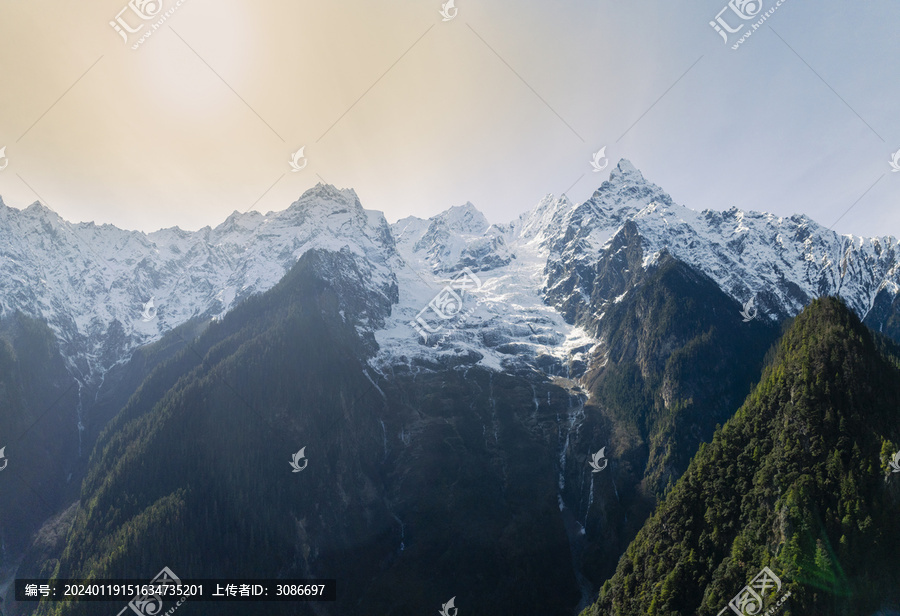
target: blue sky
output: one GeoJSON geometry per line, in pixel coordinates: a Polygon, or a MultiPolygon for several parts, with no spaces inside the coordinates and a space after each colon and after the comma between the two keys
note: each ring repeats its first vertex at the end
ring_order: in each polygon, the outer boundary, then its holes
{"type": "Polygon", "coordinates": [[[455,0],[455,18],[442,21],[441,0],[215,2],[211,0],[162,0],[162,13],[144,22],[129,9],[119,17],[144,32],[168,10],[170,17],[135,50],[141,31],[124,41],[109,24],[127,4],[124,0],[93,1],[62,12],[49,0],[23,3],[0,0],[0,107],[0,147],[6,147],[0,179],[0,195],[9,206],[24,207],[38,199],[69,220],[88,220],[148,231],[176,225],[188,229],[217,224],[233,211],[283,209],[318,180],[356,189],[365,207],[384,211],[390,221],[412,214],[425,217],[470,200],[493,222],[507,222],[551,192],[584,201],[609,174],[592,172],[590,155],[605,146],[610,165],[626,157],[681,204],[696,209],[755,209],[786,216],[801,212],[846,234],[900,236],[900,173],[891,172],[891,155],[900,149],[899,4],[880,0],[859,4],[785,0],[736,51],[737,32],[727,45],[709,24],[720,13],[729,26],[747,31],[777,0],[744,3],[743,11],[759,15],[745,21],[723,0],[703,0],[690,4],[620,0],[543,2],[455,0]],[[306,167],[294,173],[288,162],[304,146],[306,167]]]}

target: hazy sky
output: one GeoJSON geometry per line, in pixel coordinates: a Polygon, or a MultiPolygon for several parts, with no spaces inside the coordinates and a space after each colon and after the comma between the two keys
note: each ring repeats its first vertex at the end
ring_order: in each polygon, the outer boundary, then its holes
{"type": "Polygon", "coordinates": [[[680,203],[692,208],[768,210],[780,215],[806,213],[824,225],[854,234],[900,236],[900,173],[892,173],[890,158],[900,147],[900,5],[894,0],[847,1],[766,0],[751,21],[737,15],[756,13],[760,1],[701,0],[690,3],[631,0],[456,0],[451,21],[441,19],[442,0],[161,0],[134,2],[147,21],[123,0],[90,0],[82,2],[0,0],[0,148],[7,147],[0,163],[0,195],[9,206],[24,207],[38,199],[70,221],[94,221],[147,231],[177,225],[188,230],[219,223],[234,210],[280,211],[320,180],[357,191],[365,208],[383,210],[390,221],[412,214],[425,217],[470,200],[493,222],[507,222],[551,192],[584,201],[624,156],[680,203]],[[590,156],[605,145],[610,168],[594,174],[590,156]],[[742,30],[725,41],[710,25],[721,12],[722,23],[742,30]],[[775,12],[735,51],[737,38],[773,8],[775,12]],[[305,145],[305,168],[293,173],[290,155],[305,145]],[[127,41],[109,24],[117,18],[132,30],[127,41]],[[136,49],[141,37],[169,11],[170,16],[136,49]]]}

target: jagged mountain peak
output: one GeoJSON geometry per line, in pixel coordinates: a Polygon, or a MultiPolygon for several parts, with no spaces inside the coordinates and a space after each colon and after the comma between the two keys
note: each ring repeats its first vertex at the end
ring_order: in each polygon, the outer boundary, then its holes
{"type": "Polygon", "coordinates": [[[329,184],[319,183],[306,191],[283,212],[270,212],[266,215],[289,219],[305,219],[311,216],[326,217],[343,214],[349,214],[353,216],[363,215],[364,209],[354,189],[339,189],[329,184]]]}
{"type": "Polygon", "coordinates": [[[44,205],[38,200],[33,202],[22,211],[29,212],[38,212],[45,213],[49,214],[54,212],[44,205]]]}
{"type": "Polygon", "coordinates": [[[36,201],[21,210],[7,206],[7,211],[20,212],[24,217],[42,220],[55,223],[62,222],[62,218],[55,212],[43,204],[39,201],[36,201]]]}
{"type": "Polygon", "coordinates": [[[529,211],[522,214],[512,225],[516,235],[526,241],[535,240],[539,242],[544,241],[552,228],[561,221],[564,215],[575,207],[565,194],[558,197],[548,194],[534,207],[529,211]]]}
{"type": "Polygon", "coordinates": [[[304,192],[301,196],[291,207],[300,204],[306,204],[318,200],[320,200],[339,204],[361,206],[357,193],[352,188],[340,189],[330,184],[319,182],[313,187],[304,192]]]}
{"type": "Polygon", "coordinates": [[[644,177],[640,171],[632,164],[630,160],[622,158],[611,172],[609,181],[613,183],[625,181],[643,181],[644,177]]]}
{"type": "Polygon", "coordinates": [[[670,206],[674,205],[669,195],[660,187],[645,178],[642,173],[627,160],[623,158],[611,172],[608,180],[602,183],[585,204],[603,211],[622,214],[635,212],[652,203],[656,203],[663,206],[670,206]]]}
{"type": "Polygon", "coordinates": [[[462,205],[452,206],[433,216],[426,219],[411,215],[400,219],[391,225],[393,231],[398,240],[402,237],[406,241],[419,241],[425,233],[437,229],[443,229],[450,233],[469,234],[481,234],[491,227],[483,213],[469,201],[462,205]]]}
{"type": "MultiPolygon", "coordinates": [[[[206,226],[199,230],[198,233],[203,233],[209,237],[213,236],[224,237],[236,233],[252,232],[256,230],[267,217],[259,212],[252,210],[245,212],[235,211],[230,215],[221,223],[213,228],[206,226]]],[[[178,227],[174,227],[169,229],[159,230],[158,234],[169,233],[179,237],[184,237],[185,232],[178,227]]]]}
{"type": "Polygon", "coordinates": [[[562,263],[550,268],[545,292],[555,287],[578,289],[572,296],[553,303],[558,306],[571,303],[588,304],[593,277],[587,269],[603,259],[605,252],[619,246],[610,242],[629,220],[637,229],[632,241],[639,241],[645,268],[664,251],[712,277],[726,293],[741,303],[756,297],[762,315],[776,320],[795,315],[814,298],[829,294],[839,295],[862,318],[873,306],[880,289],[896,289],[896,265],[900,247],[896,238],[857,238],[826,229],[805,215],[779,217],[769,213],[732,208],[724,211],[696,211],[675,203],[665,191],[645,178],[624,158],[590,199],[566,211],[562,209],[541,220],[541,231],[529,231],[544,238],[541,245],[549,251],[550,259],[562,263]]]}
{"type": "Polygon", "coordinates": [[[508,263],[511,257],[506,247],[505,232],[501,227],[490,225],[485,216],[470,201],[462,205],[453,206],[426,220],[413,216],[403,218],[392,225],[391,229],[401,253],[408,262],[420,262],[436,273],[457,271],[465,267],[480,269],[490,269],[502,263],[508,263]]]}
{"type": "Polygon", "coordinates": [[[427,229],[430,221],[414,216],[408,216],[400,219],[391,225],[392,233],[398,245],[413,244],[419,240],[427,229]]]}
{"type": "Polygon", "coordinates": [[[471,233],[476,234],[483,233],[490,226],[483,213],[476,208],[470,201],[465,204],[451,207],[431,219],[432,226],[443,225],[450,231],[458,233],[471,233]]]}

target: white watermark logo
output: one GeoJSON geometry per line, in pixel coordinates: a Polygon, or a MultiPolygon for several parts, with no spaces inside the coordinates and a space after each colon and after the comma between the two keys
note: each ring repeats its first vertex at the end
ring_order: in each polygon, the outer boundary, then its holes
{"type": "Polygon", "coordinates": [[[440,612],[440,616],[457,616],[458,610],[455,606],[455,596],[446,603],[442,604],[442,608],[440,612]]]}
{"type": "Polygon", "coordinates": [[[606,468],[608,464],[608,460],[605,457],[605,446],[592,455],[592,458],[589,464],[592,468],[592,473],[596,473],[600,472],[606,468]],[[600,464],[601,460],[603,462],[602,467],[600,464]]]}
{"type": "MultiPolygon", "coordinates": [[[[893,154],[890,164],[893,169],[893,172],[900,172],[900,150],[899,150],[893,154]]],[[[3,150],[0,150],[0,154],[2,154],[3,150]]]]}
{"type": "Polygon", "coordinates": [[[156,318],[157,314],[157,309],[155,306],[153,296],[149,301],[144,304],[142,313],[141,314],[142,321],[149,322],[156,318]]]}
{"type": "Polygon", "coordinates": [[[2,165],[0,165],[0,171],[5,170],[9,163],[8,157],[7,159],[5,152],[6,150],[6,146],[3,146],[0,150],[0,160],[4,161],[2,165]]]}
{"type": "Polygon", "coordinates": [[[163,12],[165,0],[130,0],[127,5],[120,10],[109,24],[122,38],[125,43],[129,44],[131,35],[136,35],[140,37],[131,48],[136,50],[170,17],[178,10],[185,0],[169,0],[170,8],[163,12]],[[149,28],[144,31],[147,22],[158,18],[154,23],[149,24],[149,28]]]}
{"type": "MultiPolygon", "coordinates": [[[[719,612],[717,616],[720,616],[730,608],[737,616],[755,616],[761,614],[766,599],[776,593],[781,591],[782,585],[780,578],[773,573],[768,567],[764,567],[761,572],[730,601],[728,605],[719,612]]],[[[787,593],[777,604],[765,613],[770,615],[773,609],[781,605],[791,594],[787,593]]]]}
{"type": "MultiPolygon", "coordinates": [[[[892,458],[891,462],[889,464],[892,469],[891,473],[900,473],[900,451],[898,451],[892,458]]],[[[0,449],[0,454],[2,454],[2,449],[0,449]]]]}
{"type": "Polygon", "coordinates": [[[2,471],[7,467],[8,463],[8,459],[6,459],[5,454],[5,446],[1,448],[0,449],[0,461],[2,461],[2,466],[0,466],[0,471],[2,471]]]}
{"type": "Polygon", "coordinates": [[[442,21],[446,22],[454,19],[457,15],[459,10],[455,5],[455,0],[449,0],[443,4],[440,13],[443,18],[442,21]]]}
{"type": "Polygon", "coordinates": [[[764,4],[762,0],[730,0],[728,4],[721,10],[709,24],[722,38],[725,43],[729,43],[730,35],[736,35],[740,37],[732,47],[735,51],[787,0],[777,0],[773,7],[761,14],[764,4]],[[757,22],[750,24],[748,30],[743,29],[749,24],[743,23],[758,18],[757,22]]]}
{"type": "Polygon", "coordinates": [[[744,304],[743,303],[743,308],[740,314],[743,318],[743,322],[749,322],[756,318],[758,314],[758,311],[755,305],[755,300],[753,297],[744,304]]]}
{"type": "Polygon", "coordinates": [[[305,146],[303,146],[297,151],[291,155],[291,160],[289,164],[292,168],[292,172],[299,172],[307,166],[308,162],[304,154],[305,146]],[[302,159],[302,165],[299,163],[302,159]]]}
{"type": "Polygon", "coordinates": [[[715,20],[709,23],[722,37],[726,45],[728,41],[728,35],[725,33],[736,33],[743,29],[746,24],[741,23],[735,28],[731,27],[726,19],[721,16],[730,9],[740,18],[745,21],[749,20],[756,16],[760,11],[762,7],[762,0],[731,0],[716,16],[715,20]]]}
{"type": "Polygon", "coordinates": [[[429,303],[426,307],[421,310],[410,324],[422,337],[427,345],[429,338],[429,334],[436,334],[443,330],[446,322],[453,320],[460,315],[467,292],[470,288],[481,288],[482,282],[470,268],[466,267],[443,288],[429,303]],[[422,316],[429,310],[439,319],[433,325],[422,316]]]}
{"type": "Polygon", "coordinates": [[[290,463],[293,469],[292,473],[293,471],[295,473],[303,471],[308,465],[308,459],[305,458],[305,446],[294,454],[290,463]],[[300,461],[304,462],[301,467],[300,461]]]}
{"type": "Polygon", "coordinates": [[[609,162],[605,155],[606,145],[597,152],[592,155],[592,159],[591,164],[594,173],[598,173],[605,169],[608,166],[609,162]],[[601,166],[601,160],[603,161],[601,166]]]}
{"type": "MultiPolygon", "coordinates": [[[[139,616],[163,616],[163,602],[159,594],[147,594],[136,597],[124,608],[116,616],[121,616],[127,612],[129,608],[139,616]]],[[[149,585],[161,588],[163,586],[181,586],[181,581],[168,567],[164,567],[153,579],[149,585]]],[[[184,596],[174,606],[164,613],[168,615],[172,614],[188,597],[184,596]]]]}

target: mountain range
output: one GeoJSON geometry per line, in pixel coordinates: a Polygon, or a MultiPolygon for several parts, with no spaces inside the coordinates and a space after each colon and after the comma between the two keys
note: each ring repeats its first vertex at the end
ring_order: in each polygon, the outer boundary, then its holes
{"type": "MultiPolygon", "coordinates": [[[[839,321],[850,336],[874,338],[866,347],[828,351],[890,364],[889,340],[900,341],[898,240],[842,236],[801,215],[785,218],[754,212],[696,212],[679,205],[623,159],[586,203],[549,196],[511,223],[493,225],[470,203],[425,220],[411,216],[389,225],[381,213],[365,210],[354,192],[318,184],[283,212],[233,214],[215,229],[126,232],[107,225],[69,224],[38,203],[20,212],[0,204],[0,357],[7,378],[0,394],[0,435],[10,435],[7,456],[29,475],[0,479],[6,502],[27,502],[18,514],[0,504],[0,576],[149,578],[165,565],[186,577],[336,577],[342,581],[335,613],[318,603],[299,608],[224,606],[223,613],[410,614],[439,609],[452,595],[464,614],[570,614],[582,608],[617,614],[705,614],[750,568],[747,563],[713,576],[726,542],[670,585],[698,576],[718,589],[705,595],[651,597],[669,560],[636,579],[618,558],[649,559],[639,551],[661,543],[651,532],[661,512],[696,515],[678,505],[702,458],[742,416],[776,362],[787,362],[786,340],[819,340],[812,328],[791,334],[794,319],[814,308],[813,323],[839,321]],[[310,469],[292,477],[288,463],[304,446],[310,469]],[[608,464],[598,471],[588,463],[602,453],[608,464]],[[833,295],[836,306],[815,302],[833,295]]],[[[894,432],[878,423],[857,456],[853,442],[837,444],[855,463],[885,454],[894,432]]],[[[882,519],[894,504],[869,477],[846,485],[849,501],[877,497],[882,519]]],[[[42,604],[39,614],[94,614],[92,604],[42,604]]],[[[847,614],[847,603],[826,605],[818,597],[800,605],[847,614]]],[[[757,428],[790,440],[798,433],[772,424],[757,428]]],[[[857,547],[873,544],[872,534],[844,533],[857,547]]],[[[735,504],[723,514],[734,542],[735,504]]],[[[831,435],[837,417],[812,426],[831,435]]],[[[836,533],[828,510],[820,536],[836,533]]],[[[882,423],[891,396],[877,399],[882,423]]],[[[775,506],[756,492],[750,506],[775,506]]],[[[755,454],[749,471],[773,461],[755,454]]],[[[759,553],[753,565],[773,564],[759,553]]],[[[203,614],[188,602],[180,611],[203,614]]],[[[17,603],[12,614],[31,613],[17,603]]]]}
{"type": "MultiPolygon", "coordinates": [[[[273,287],[302,255],[310,249],[349,250],[366,269],[371,282],[389,296],[400,280],[403,298],[393,311],[402,323],[452,275],[466,266],[492,280],[481,296],[480,320],[519,322],[527,314],[546,322],[547,335],[573,337],[572,324],[590,329],[608,305],[629,291],[628,277],[601,280],[598,297],[596,265],[612,257],[611,248],[626,241],[639,241],[645,269],[665,252],[712,278],[725,293],[742,304],[753,298],[762,318],[776,320],[795,315],[816,296],[837,295],[873,328],[896,336],[897,293],[899,289],[898,240],[892,237],[862,238],[827,230],[802,214],[786,218],[737,210],[696,212],[677,204],[623,159],[589,200],[579,205],[549,196],[510,224],[491,225],[472,204],[454,207],[428,220],[410,217],[389,225],[381,213],[363,209],[355,192],[319,184],[282,212],[233,214],[217,227],[188,232],[173,227],[148,234],[89,223],[70,224],[39,203],[20,211],[0,205],[0,316],[19,311],[47,322],[59,339],[71,371],[85,387],[98,386],[109,369],[134,351],[193,318],[219,318],[244,299],[273,287]],[[157,313],[149,323],[142,317],[145,304],[152,299],[157,313]],[[519,312],[505,301],[510,293],[522,294],[519,312]],[[599,312],[592,313],[588,305],[599,300],[599,312]],[[555,322],[557,314],[569,323],[555,322]],[[555,310],[541,315],[547,305],[555,310]]],[[[563,343],[549,340],[542,350],[556,352],[563,343]]]]}

